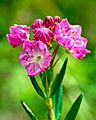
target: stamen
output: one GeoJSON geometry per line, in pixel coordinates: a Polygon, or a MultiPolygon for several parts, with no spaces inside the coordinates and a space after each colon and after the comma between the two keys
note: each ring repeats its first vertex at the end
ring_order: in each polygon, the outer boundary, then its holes
{"type": "Polygon", "coordinates": [[[33,64],[31,63],[35,62],[35,59],[32,60],[27,63],[29,64],[33,64]]]}
{"type": "Polygon", "coordinates": [[[71,35],[70,34],[69,38],[73,37],[76,33],[76,31],[73,31],[71,35]]]}

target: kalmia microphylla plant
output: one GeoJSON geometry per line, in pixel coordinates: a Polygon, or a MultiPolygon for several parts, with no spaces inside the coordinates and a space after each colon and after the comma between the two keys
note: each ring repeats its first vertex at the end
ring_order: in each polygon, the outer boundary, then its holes
{"type": "MultiPolygon", "coordinates": [[[[22,46],[22,51],[19,57],[20,62],[26,69],[26,70],[34,88],[38,94],[39,95],[45,99],[48,112],[48,120],[60,120],[61,118],[61,112],[63,97],[62,99],[63,94],[62,89],[62,83],[65,73],[67,65],[68,59],[69,58],[66,58],[61,68],[59,73],[53,77],[55,71],[54,67],[59,61],[61,57],[60,55],[56,60],[56,54],[58,54],[58,50],[60,45],[64,47],[67,50],[62,53],[69,51],[66,53],[70,53],[74,58],[80,59],[84,57],[88,53],[90,53],[90,51],[86,49],[87,41],[87,39],[81,36],[82,30],[81,26],[79,25],[70,25],[67,19],[62,19],[61,20],[59,16],[52,17],[50,16],[46,16],[43,20],[41,19],[36,19],[32,25],[31,24],[31,28],[29,26],[25,25],[18,25],[14,24],[14,25],[10,27],[10,34],[7,34],[6,36],[11,46],[15,47],[14,48],[18,46],[22,46]],[[42,84],[44,88],[44,91],[42,88],[38,83],[37,77],[35,76],[39,75],[39,77],[42,82],[42,84]],[[30,29],[32,29],[33,33],[33,39],[29,40],[30,33],[30,29]],[[52,47],[55,42],[57,44],[56,48],[52,47]]],[[[75,120],[78,111],[82,100],[83,95],[81,93],[78,98],[75,101],[67,114],[64,119],[65,120],[75,120]]],[[[38,118],[29,108],[25,103],[26,102],[21,101],[21,103],[23,107],[32,120],[38,120],[38,118]]]]}

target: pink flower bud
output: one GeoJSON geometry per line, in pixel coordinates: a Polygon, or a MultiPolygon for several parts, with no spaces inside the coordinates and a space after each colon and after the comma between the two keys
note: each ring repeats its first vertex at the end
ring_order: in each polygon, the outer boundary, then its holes
{"type": "Polygon", "coordinates": [[[47,28],[53,27],[54,25],[54,21],[52,17],[50,16],[46,16],[44,20],[43,21],[43,25],[47,28]]]}
{"type": "Polygon", "coordinates": [[[40,19],[36,19],[32,25],[32,27],[33,31],[38,28],[41,28],[43,25],[43,21],[40,19]]]}
{"type": "Polygon", "coordinates": [[[59,16],[54,16],[54,18],[53,19],[55,23],[60,23],[61,21],[61,20],[59,16]]]}
{"type": "Polygon", "coordinates": [[[44,42],[38,41],[26,41],[28,40],[24,41],[23,48],[23,50],[19,58],[20,62],[23,66],[25,66],[27,72],[29,76],[34,76],[41,72],[43,72],[50,64],[51,59],[51,55],[48,50],[46,44],[42,43],[44,42]]]}
{"type": "Polygon", "coordinates": [[[46,44],[51,40],[53,36],[53,32],[51,31],[50,30],[50,29],[43,27],[41,28],[35,29],[34,32],[34,40],[38,41],[39,40],[46,44]]]}

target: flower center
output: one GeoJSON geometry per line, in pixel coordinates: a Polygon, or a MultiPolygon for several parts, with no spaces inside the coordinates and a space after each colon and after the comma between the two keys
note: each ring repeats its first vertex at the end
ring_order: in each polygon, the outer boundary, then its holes
{"type": "Polygon", "coordinates": [[[36,58],[37,61],[40,61],[41,60],[41,56],[39,54],[36,58]]]}

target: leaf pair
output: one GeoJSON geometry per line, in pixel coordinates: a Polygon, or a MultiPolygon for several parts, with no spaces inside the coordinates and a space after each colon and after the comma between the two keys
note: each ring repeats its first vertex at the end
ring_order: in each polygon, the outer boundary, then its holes
{"type": "MultiPolygon", "coordinates": [[[[53,70],[51,66],[42,73],[40,73],[40,78],[42,79],[42,83],[46,91],[46,86],[48,88],[52,80],[53,76],[53,70]]],[[[46,94],[44,92],[40,87],[38,84],[38,83],[35,77],[31,77],[30,75],[30,79],[32,83],[34,88],[39,95],[44,98],[46,98],[46,94]]]]}
{"type": "MultiPolygon", "coordinates": [[[[53,102],[55,106],[53,109],[54,109],[55,113],[56,120],[59,120],[60,118],[61,111],[62,99],[62,88],[61,84],[65,74],[67,63],[68,59],[66,57],[66,59],[60,71],[60,72],[56,77],[56,79],[53,84],[51,90],[51,98],[53,95],[53,102]]],[[[82,100],[83,96],[81,93],[79,96],[73,104],[71,108],[66,116],[64,120],[75,120],[77,114],[82,100]]]]}
{"type": "MultiPolygon", "coordinates": [[[[65,74],[67,63],[68,59],[66,57],[66,60],[65,60],[63,65],[61,69],[54,82],[51,87],[51,92],[50,97],[51,97],[55,94],[56,94],[61,84],[65,74]]],[[[44,98],[46,97],[46,94],[44,92],[39,86],[37,82],[35,77],[32,77],[30,76],[31,81],[35,89],[40,96],[44,98]]],[[[53,71],[50,69],[46,70],[42,75],[42,81],[44,88],[46,85],[46,73],[47,75],[48,82],[52,81],[51,80],[53,71]]]]}
{"type": "Polygon", "coordinates": [[[55,80],[52,85],[51,90],[51,94],[50,95],[53,99],[53,107],[55,115],[56,120],[60,120],[61,110],[62,106],[63,94],[62,85],[61,84],[63,80],[65,73],[67,65],[67,63],[68,59],[66,57],[66,60],[65,60],[63,65],[60,71],[57,75],[55,80]]]}

